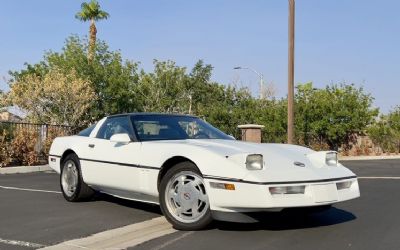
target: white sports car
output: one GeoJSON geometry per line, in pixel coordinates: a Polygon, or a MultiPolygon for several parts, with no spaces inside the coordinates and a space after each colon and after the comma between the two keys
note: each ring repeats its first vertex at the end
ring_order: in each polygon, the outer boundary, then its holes
{"type": "Polygon", "coordinates": [[[91,198],[96,191],[123,198],[159,204],[164,215],[175,228],[183,230],[194,230],[204,228],[213,220],[247,221],[251,219],[251,212],[274,210],[292,207],[326,207],[335,203],[360,197],[358,182],[355,174],[338,162],[336,152],[331,151],[317,152],[305,147],[283,144],[261,144],[238,141],[220,131],[198,117],[183,115],[136,113],[106,116],[96,124],[73,136],[56,138],[51,146],[49,160],[50,167],[60,174],[60,184],[64,197],[69,201],[78,201],[91,198]]]}

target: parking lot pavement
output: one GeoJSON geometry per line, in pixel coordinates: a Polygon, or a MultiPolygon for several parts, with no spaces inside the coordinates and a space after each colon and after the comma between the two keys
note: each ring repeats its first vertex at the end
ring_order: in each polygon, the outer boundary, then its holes
{"type": "Polygon", "coordinates": [[[396,177],[400,177],[400,159],[389,159],[385,160],[373,160],[351,161],[342,161],[342,164],[349,168],[360,177],[390,177],[394,176],[396,177]]]}
{"type": "MultiPolygon", "coordinates": [[[[131,249],[133,250],[150,249],[154,250],[183,249],[190,247],[191,250],[204,249],[227,249],[231,250],[240,249],[284,249],[299,250],[322,249],[326,250],[351,249],[374,250],[378,249],[395,250],[400,249],[400,218],[399,214],[400,208],[400,200],[397,192],[400,188],[400,180],[382,179],[360,179],[361,198],[338,204],[326,212],[307,216],[292,212],[270,213],[262,213],[261,222],[254,224],[245,224],[217,222],[208,230],[196,232],[179,232],[147,242],[131,249]]],[[[400,177],[400,160],[384,160],[380,161],[355,161],[342,163],[350,168],[359,176],[396,176],[400,177]]]]}
{"type": "Polygon", "coordinates": [[[151,219],[160,216],[160,212],[157,206],[128,201],[110,197],[104,195],[97,197],[94,201],[79,203],[70,203],[65,200],[59,192],[58,175],[54,173],[33,173],[29,174],[20,174],[4,175],[0,176],[0,186],[22,188],[25,190],[5,189],[0,187],[0,249],[28,249],[30,248],[19,246],[26,242],[41,245],[51,245],[67,240],[84,237],[99,232],[151,219]],[[54,193],[42,192],[43,191],[55,191],[54,193]],[[18,244],[12,246],[13,242],[18,244]]]}
{"type": "MultiPolygon", "coordinates": [[[[396,192],[400,189],[400,180],[386,179],[360,179],[361,198],[336,205],[326,212],[307,216],[294,212],[259,213],[260,223],[252,224],[241,224],[217,222],[207,230],[196,232],[176,232],[144,243],[132,249],[208,249],[299,249],[303,250],[316,249],[399,249],[400,241],[398,234],[400,230],[400,201],[396,192]]],[[[20,188],[23,190],[0,188],[0,249],[33,249],[43,245],[51,245],[68,240],[84,237],[110,229],[145,221],[160,216],[159,207],[105,196],[100,196],[92,202],[76,203],[67,203],[59,192],[58,175],[51,173],[32,173],[26,174],[0,175],[0,186],[20,188]],[[38,244],[24,247],[23,244],[38,244]]],[[[400,177],[400,160],[382,160],[378,161],[351,161],[343,163],[361,177],[400,177]]]]}

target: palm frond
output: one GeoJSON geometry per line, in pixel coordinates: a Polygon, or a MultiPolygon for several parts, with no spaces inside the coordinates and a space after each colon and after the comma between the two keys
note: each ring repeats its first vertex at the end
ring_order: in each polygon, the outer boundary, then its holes
{"type": "Polygon", "coordinates": [[[99,3],[95,0],[91,0],[89,3],[85,2],[81,4],[81,11],[76,14],[75,17],[80,20],[83,21],[87,21],[92,19],[97,21],[99,20],[106,19],[110,16],[109,15],[108,13],[100,9],[100,7],[99,3]]]}

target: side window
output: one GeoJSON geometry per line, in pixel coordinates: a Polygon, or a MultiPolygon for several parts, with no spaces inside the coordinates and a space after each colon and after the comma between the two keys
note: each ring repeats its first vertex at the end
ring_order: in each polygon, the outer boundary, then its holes
{"type": "Polygon", "coordinates": [[[131,128],[130,121],[127,116],[119,116],[117,117],[113,117],[107,118],[107,120],[103,123],[98,132],[96,137],[100,139],[110,139],[112,135],[116,134],[127,133],[132,138],[133,133],[131,128]]]}
{"type": "Polygon", "coordinates": [[[79,136],[89,137],[94,128],[95,128],[96,124],[93,125],[79,132],[78,135],[79,136]]]}

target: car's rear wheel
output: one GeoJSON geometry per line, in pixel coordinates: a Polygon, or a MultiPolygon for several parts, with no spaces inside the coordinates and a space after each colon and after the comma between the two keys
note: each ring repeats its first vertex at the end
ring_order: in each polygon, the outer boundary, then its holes
{"type": "Polygon", "coordinates": [[[85,200],[89,199],[93,196],[95,192],[83,181],[81,172],[79,159],[76,154],[70,154],[65,157],[62,163],[60,178],[60,184],[63,195],[66,200],[73,202],[85,200]]]}
{"type": "Polygon", "coordinates": [[[212,219],[208,196],[206,192],[205,184],[202,175],[195,165],[189,162],[183,162],[176,165],[169,170],[162,179],[160,185],[160,201],[161,209],[167,220],[178,230],[199,230],[204,228],[211,223],[212,219]]]}

